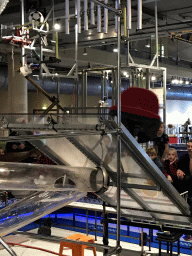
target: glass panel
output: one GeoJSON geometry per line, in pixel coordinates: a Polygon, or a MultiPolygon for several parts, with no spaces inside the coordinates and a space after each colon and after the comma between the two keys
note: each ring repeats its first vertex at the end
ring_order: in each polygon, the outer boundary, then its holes
{"type": "Polygon", "coordinates": [[[0,236],[3,236],[12,232],[50,213],[54,211],[63,207],[73,201],[75,201],[84,196],[85,196],[85,193],[80,193],[76,191],[70,190],[71,191],[58,192],[52,191],[38,192],[22,200],[0,210],[0,236]]]}

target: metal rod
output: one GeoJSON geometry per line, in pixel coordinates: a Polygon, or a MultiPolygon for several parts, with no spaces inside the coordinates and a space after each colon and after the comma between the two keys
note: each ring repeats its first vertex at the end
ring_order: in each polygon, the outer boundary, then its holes
{"type": "MultiPolygon", "coordinates": [[[[76,65],[75,76],[76,76],[75,81],[75,91],[76,95],[74,96],[76,96],[75,101],[75,107],[79,108],[78,107],[79,103],[78,102],[78,98],[79,94],[78,89],[79,91],[79,84],[78,69],[78,26],[76,23],[75,28],[75,61],[76,65]]],[[[78,111],[77,109],[76,111],[78,111]]]]}
{"type": "Polygon", "coordinates": [[[166,127],[166,93],[167,95],[166,90],[167,92],[166,85],[166,81],[167,71],[168,70],[164,69],[163,74],[163,107],[164,105],[163,112],[163,121],[166,127]]]}
{"type": "MultiPolygon", "coordinates": [[[[118,21],[117,20],[118,16],[116,14],[115,19],[115,31],[116,33],[118,29],[117,26],[118,21]]],[[[118,9],[118,0],[115,0],[115,7],[117,11],[118,9]]]]}
{"type": "MultiPolygon", "coordinates": [[[[25,20],[24,16],[25,14],[24,7],[24,0],[21,0],[21,25],[24,25],[24,21],[25,23],[24,18],[25,20]]],[[[23,67],[25,64],[25,49],[23,45],[22,44],[21,51],[21,63],[23,67]]],[[[22,36],[24,32],[24,27],[22,27],[21,30],[22,36]]]]}
{"type": "Polygon", "coordinates": [[[71,33],[69,31],[69,0],[65,0],[65,33],[67,34],[71,33]]]}
{"type": "Polygon", "coordinates": [[[95,6],[94,2],[91,2],[91,25],[95,25],[95,17],[94,6],[95,6]]]}
{"type": "Polygon", "coordinates": [[[56,41],[55,50],[55,55],[57,59],[59,58],[59,54],[58,43],[58,31],[56,31],[55,34],[55,43],[56,41]]]}
{"type": "Polygon", "coordinates": [[[84,29],[85,31],[88,30],[88,15],[87,11],[88,7],[88,3],[87,0],[84,0],[84,29]]]}
{"type": "Polygon", "coordinates": [[[81,8],[81,0],[77,0],[77,21],[78,29],[78,33],[81,33],[81,18],[80,14],[81,8]]]}
{"type": "Polygon", "coordinates": [[[155,1],[155,30],[156,44],[156,53],[157,63],[157,67],[159,67],[159,57],[158,42],[158,24],[157,9],[157,1],[155,1]]]}
{"type": "Polygon", "coordinates": [[[4,248],[8,251],[10,255],[15,256],[17,256],[17,254],[7,245],[1,237],[0,238],[0,242],[4,248]]]}
{"type": "MultiPolygon", "coordinates": [[[[108,32],[108,9],[106,8],[104,8],[104,33],[107,34],[108,32]]],[[[108,4],[108,0],[106,0],[103,2],[107,5],[108,4]]]]}
{"type": "Polygon", "coordinates": [[[122,14],[122,11],[121,10],[117,10],[117,9],[110,7],[112,6],[105,5],[107,4],[100,2],[102,1],[95,0],[91,0],[93,1],[99,5],[110,10],[111,12],[112,10],[115,14],[116,15],[118,16],[122,14]]]}
{"type": "MultiPolygon", "coordinates": [[[[60,90],[59,79],[57,79],[57,97],[59,103],[60,94],[60,90]]],[[[59,108],[57,104],[57,124],[59,124],[59,108]]]]}
{"type": "Polygon", "coordinates": [[[127,0],[127,28],[128,30],[132,29],[132,20],[131,5],[131,0],[127,0]]]}
{"type": "MultiPolygon", "coordinates": [[[[43,94],[51,101],[53,101],[52,97],[45,91],[36,83],[28,76],[25,76],[26,79],[32,84],[40,91],[43,93],[41,94],[43,94]]],[[[63,107],[59,104],[57,104],[62,111],[63,111],[63,107]]]]}
{"type": "Polygon", "coordinates": [[[124,9],[124,37],[127,37],[127,10],[125,6],[124,9]]]}
{"type": "MultiPolygon", "coordinates": [[[[117,30],[118,50],[118,54],[117,77],[117,124],[118,128],[117,143],[117,239],[116,244],[117,248],[120,247],[120,225],[121,213],[120,209],[121,201],[121,18],[119,15],[117,18],[117,30]]],[[[118,9],[120,6],[121,2],[122,1],[118,0],[118,9]]]]}
{"type": "Polygon", "coordinates": [[[138,18],[137,29],[142,29],[142,0],[138,0],[138,18]]]}
{"type": "Polygon", "coordinates": [[[100,33],[101,33],[101,7],[99,4],[97,7],[97,32],[100,33]]]}

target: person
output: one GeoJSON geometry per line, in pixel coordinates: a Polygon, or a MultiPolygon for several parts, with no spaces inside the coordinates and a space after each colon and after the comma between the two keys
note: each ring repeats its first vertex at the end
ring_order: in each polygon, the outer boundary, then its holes
{"type": "MultiPolygon", "coordinates": [[[[191,184],[192,178],[192,139],[190,139],[187,145],[187,153],[181,156],[178,162],[177,171],[177,177],[183,181],[185,185],[187,191],[188,189],[188,197],[187,201],[190,207],[191,214],[192,212],[192,188],[191,184]]],[[[185,238],[185,240],[191,240],[191,236],[187,235],[185,238]]]]}
{"type": "Polygon", "coordinates": [[[177,190],[180,194],[181,193],[185,191],[185,187],[184,182],[180,179],[178,179],[177,174],[178,158],[177,154],[177,150],[173,148],[169,148],[168,153],[167,155],[168,159],[164,161],[164,174],[167,178],[177,190]]]}
{"type": "Polygon", "coordinates": [[[160,159],[157,155],[157,151],[153,148],[149,148],[151,147],[147,148],[146,152],[153,161],[162,172],[163,172],[163,165],[160,159]]]}
{"type": "Polygon", "coordinates": [[[157,153],[157,154],[160,158],[162,162],[164,162],[166,158],[169,147],[169,138],[167,134],[165,132],[165,125],[162,121],[159,128],[159,129],[157,133],[157,137],[153,140],[153,147],[156,149],[157,153]]]}

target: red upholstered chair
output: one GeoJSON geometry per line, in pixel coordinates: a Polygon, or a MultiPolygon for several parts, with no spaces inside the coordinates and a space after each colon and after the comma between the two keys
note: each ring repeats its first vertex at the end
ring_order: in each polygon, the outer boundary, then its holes
{"type": "MultiPolygon", "coordinates": [[[[158,99],[156,95],[151,91],[143,88],[131,87],[124,91],[121,95],[121,118],[122,122],[134,137],[137,136],[138,138],[138,142],[141,143],[146,142],[152,140],[157,136],[157,132],[159,128],[160,124],[160,116],[158,115],[159,107],[158,99]]],[[[110,113],[113,117],[117,115],[117,106],[115,105],[110,108],[110,113]]]]}

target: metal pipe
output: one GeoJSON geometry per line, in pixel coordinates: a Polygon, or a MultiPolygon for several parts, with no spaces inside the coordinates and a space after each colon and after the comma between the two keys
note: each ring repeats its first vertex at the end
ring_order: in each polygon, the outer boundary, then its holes
{"type": "Polygon", "coordinates": [[[88,6],[87,0],[84,0],[84,29],[85,31],[88,30],[88,16],[87,12],[88,6]]]}
{"type": "Polygon", "coordinates": [[[99,4],[97,7],[97,32],[100,33],[101,33],[101,8],[99,4]]]}
{"type": "MultiPolygon", "coordinates": [[[[25,11],[24,10],[24,0],[21,0],[21,25],[25,25],[24,24],[25,21],[24,20],[25,11]]],[[[23,67],[25,64],[25,49],[23,45],[22,44],[21,51],[21,63],[23,67]]],[[[24,27],[22,26],[21,30],[22,36],[24,33],[24,27]]]]}
{"type": "Polygon", "coordinates": [[[79,108],[78,107],[78,97],[79,93],[78,92],[79,88],[78,83],[79,83],[78,72],[78,26],[76,23],[75,28],[75,62],[76,66],[75,73],[76,78],[75,79],[75,90],[76,94],[75,97],[76,95],[75,100],[75,107],[79,108]]]}
{"type": "Polygon", "coordinates": [[[85,109],[87,106],[87,72],[83,72],[83,81],[82,85],[83,89],[82,87],[82,95],[83,93],[82,97],[83,95],[82,100],[82,105],[85,109]]]}
{"type": "Polygon", "coordinates": [[[95,6],[94,2],[91,2],[91,25],[95,25],[95,17],[94,6],[95,6]]]}
{"type": "Polygon", "coordinates": [[[0,242],[4,248],[8,251],[10,255],[15,256],[17,256],[17,254],[7,245],[1,237],[0,238],[0,242]]]}
{"type": "MultiPolygon", "coordinates": [[[[57,79],[57,97],[59,103],[60,93],[60,88],[59,79],[57,79]]],[[[59,108],[57,104],[57,124],[59,124],[59,108]]]]}
{"type": "Polygon", "coordinates": [[[132,20],[131,5],[131,0],[127,0],[127,28],[128,30],[132,29],[132,20]]]}
{"type": "Polygon", "coordinates": [[[81,18],[80,14],[81,6],[81,0],[77,0],[77,21],[78,29],[78,33],[81,33],[81,18]]]}
{"type": "Polygon", "coordinates": [[[138,0],[138,18],[137,29],[142,29],[142,0],[138,0]]]}
{"type": "Polygon", "coordinates": [[[163,121],[166,127],[166,96],[167,95],[166,82],[167,72],[166,67],[163,71],[163,121]]]}
{"type": "Polygon", "coordinates": [[[155,30],[156,44],[156,53],[157,63],[157,67],[159,67],[159,58],[158,43],[158,21],[157,17],[158,19],[157,14],[157,1],[155,1],[155,30]]]}
{"type": "Polygon", "coordinates": [[[99,5],[110,10],[111,11],[112,11],[116,14],[114,15],[118,15],[118,16],[122,14],[122,11],[120,10],[117,9],[119,8],[115,8],[115,9],[109,6],[104,3],[100,2],[102,1],[95,0],[91,0],[93,1],[99,5]]]}
{"type": "MultiPolygon", "coordinates": [[[[117,32],[118,28],[117,27],[118,21],[117,20],[118,16],[116,14],[115,19],[115,32],[117,32]]],[[[115,0],[115,9],[118,10],[118,0],[115,0]]]]}
{"type": "Polygon", "coordinates": [[[125,10],[127,10],[125,6],[124,9],[124,37],[127,37],[127,11],[125,10]]]}
{"type": "MultiPolygon", "coordinates": [[[[106,8],[104,8],[104,33],[107,34],[108,32],[108,9],[106,8]]],[[[107,5],[108,4],[108,0],[106,0],[103,2],[107,5]]]]}
{"type": "Polygon", "coordinates": [[[65,0],[65,33],[67,34],[71,33],[69,31],[69,0],[65,0]]]}
{"type": "MultiPolygon", "coordinates": [[[[120,229],[121,213],[120,209],[121,203],[121,18],[119,15],[117,18],[117,32],[118,48],[117,75],[117,124],[118,128],[117,143],[117,233],[116,244],[117,248],[120,247],[120,229]]],[[[120,6],[121,2],[122,1],[118,0],[118,9],[120,6]]],[[[120,255],[119,252],[118,255],[120,255]]]]}

